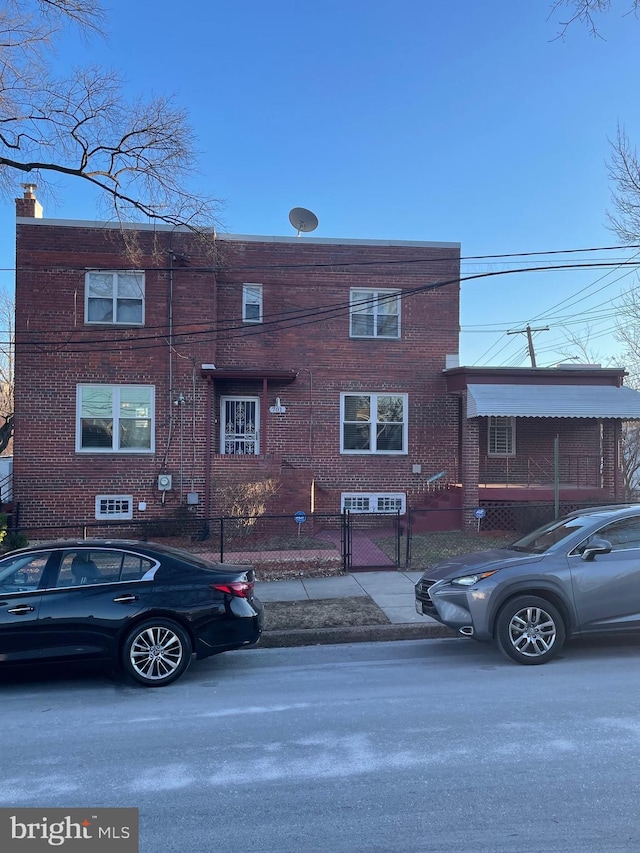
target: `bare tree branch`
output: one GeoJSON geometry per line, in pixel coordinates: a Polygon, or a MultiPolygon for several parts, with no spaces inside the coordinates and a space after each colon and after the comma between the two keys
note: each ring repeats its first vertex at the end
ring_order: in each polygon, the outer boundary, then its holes
{"type": "Polygon", "coordinates": [[[607,214],[609,225],[622,241],[630,243],[637,242],[640,235],[640,163],[637,152],[622,127],[618,126],[616,138],[610,142],[611,146],[611,155],[608,167],[609,176],[613,184],[612,197],[614,211],[607,214]]]}
{"type": "MultiPolygon", "coordinates": [[[[551,5],[550,18],[566,13],[567,17],[563,20],[559,20],[560,30],[557,37],[563,39],[571,25],[578,23],[586,27],[593,36],[601,37],[597,22],[597,17],[611,11],[613,0],[554,0],[551,5]]],[[[625,9],[624,14],[632,14],[637,15],[640,10],[640,0],[622,0],[621,7],[625,9]]]]}
{"type": "Polygon", "coordinates": [[[219,201],[191,190],[196,174],[197,153],[193,145],[194,136],[185,112],[169,97],[149,97],[132,101],[125,96],[122,79],[116,72],[95,67],[76,69],[62,80],[51,73],[51,53],[59,28],[70,23],[83,32],[102,32],[104,13],[97,0],[10,0],[0,12],[0,190],[10,196],[15,194],[16,173],[28,175],[30,181],[46,188],[49,175],[62,174],[82,179],[95,186],[107,218],[130,219],[153,219],[172,225],[184,225],[196,231],[214,225],[222,206],[219,201]]]}

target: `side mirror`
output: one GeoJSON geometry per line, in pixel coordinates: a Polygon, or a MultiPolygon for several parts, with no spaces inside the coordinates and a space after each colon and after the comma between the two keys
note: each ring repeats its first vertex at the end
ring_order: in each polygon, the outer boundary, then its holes
{"type": "Polygon", "coordinates": [[[585,561],[591,561],[598,555],[606,554],[612,552],[612,544],[607,540],[598,538],[592,540],[584,549],[580,557],[585,561]]]}

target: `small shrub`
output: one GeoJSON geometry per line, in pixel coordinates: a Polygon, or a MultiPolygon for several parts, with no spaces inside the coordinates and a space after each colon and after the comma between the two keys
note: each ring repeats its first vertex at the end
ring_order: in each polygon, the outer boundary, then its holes
{"type": "Polygon", "coordinates": [[[25,534],[18,532],[9,531],[3,530],[2,533],[3,537],[1,541],[2,543],[2,549],[8,551],[26,547],[29,543],[29,541],[25,534]]]}
{"type": "Polygon", "coordinates": [[[277,478],[268,478],[262,481],[239,483],[224,487],[220,489],[217,498],[218,505],[222,515],[235,517],[238,533],[247,533],[254,528],[259,517],[266,514],[268,503],[278,492],[282,484],[277,478]]]}

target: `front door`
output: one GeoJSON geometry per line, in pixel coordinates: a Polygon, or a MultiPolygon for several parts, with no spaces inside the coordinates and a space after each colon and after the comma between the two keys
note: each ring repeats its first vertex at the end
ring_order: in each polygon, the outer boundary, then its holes
{"type": "Polygon", "coordinates": [[[259,443],[259,397],[222,397],[221,399],[220,436],[221,445],[220,450],[221,454],[256,455],[260,454],[259,443]]]}

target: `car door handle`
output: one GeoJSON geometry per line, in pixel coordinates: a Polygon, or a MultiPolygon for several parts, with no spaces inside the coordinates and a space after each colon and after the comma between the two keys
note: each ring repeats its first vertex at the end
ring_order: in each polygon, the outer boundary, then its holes
{"type": "Polygon", "coordinates": [[[15,607],[8,609],[7,612],[12,614],[21,615],[36,611],[33,606],[25,605],[19,605],[15,607]]]}
{"type": "Polygon", "coordinates": [[[125,602],[123,603],[133,602],[138,600],[138,596],[131,594],[127,594],[120,596],[113,599],[114,602],[120,602],[118,603],[125,602]]]}

